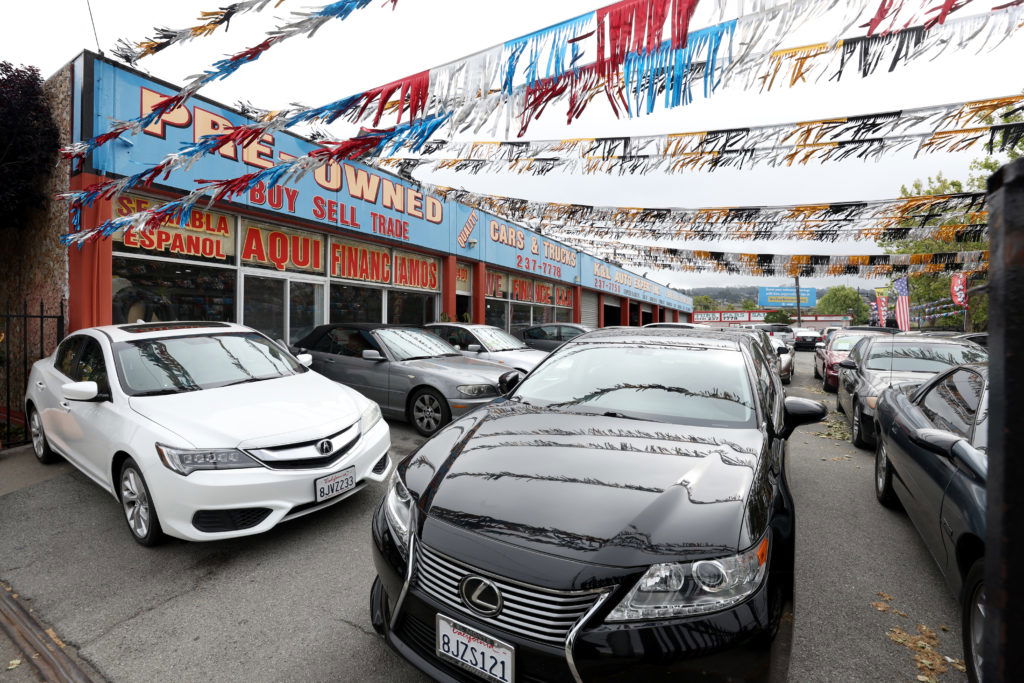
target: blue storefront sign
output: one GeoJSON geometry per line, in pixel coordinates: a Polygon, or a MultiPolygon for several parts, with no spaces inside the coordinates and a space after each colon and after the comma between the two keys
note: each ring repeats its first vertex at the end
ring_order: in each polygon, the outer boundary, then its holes
{"type": "MultiPolygon", "coordinates": [[[[758,287],[758,307],[775,308],[796,307],[796,287],[758,287]]],[[[800,307],[814,307],[816,303],[816,288],[800,288],[800,307]]]]}

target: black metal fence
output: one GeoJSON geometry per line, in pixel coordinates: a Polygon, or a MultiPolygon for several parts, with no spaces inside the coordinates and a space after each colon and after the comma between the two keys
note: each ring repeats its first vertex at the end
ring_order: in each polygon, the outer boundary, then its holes
{"type": "Polygon", "coordinates": [[[27,301],[23,301],[20,312],[8,311],[0,314],[0,396],[3,401],[0,411],[0,449],[28,443],[31,439],[22,408],[24,393],[31,365],[51,352],[65,335],[65,304],[62,300],[56,313],[47,313],[43,301],[39,302],[38,313],[30,309],[27,301]]]}

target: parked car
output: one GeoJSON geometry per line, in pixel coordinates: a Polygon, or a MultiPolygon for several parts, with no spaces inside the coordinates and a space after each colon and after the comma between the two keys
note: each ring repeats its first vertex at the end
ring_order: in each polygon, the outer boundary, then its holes
{"type": "Polygon", "coordinates": [[[874,414],[878,398],[883,390],[894,383],[905,382],[920,383],[952,366],[988,362],[988,352],[974,343],[939,337],[898,337],[878,335],[860,340],[846,359],[839,362],[837,409],[847,414],[851,422],[851,441],[855,446],[866,448],[874,445],[875,431],[874,414]]]}
{"type": "Polygon", "coordinates": [[[785,343],[790,344],[794,341],[794,335],[793,328],[788,325],[773,323],[767,323],[765,324],[759,324],[755,325],[756,329],[760,329],[766,333],[771,337],[780,337],[785,343]]]}
{"type": "Polygon", "coordinates": [[[795,349],[789,346],[778,337],[771,337],[770,339],[774,350],[779,359],[779,373],[781,380],[784,385],[790,384],[793,375],[795,371],[794,366],[794,361],[795,349]]]}
{"type": "Polygon", "coordinates": [[[709,325],[697,323],[683,322],[657,322],[644,325],[645,328],[659,328],[698,329],[712,329],[709,325]]]}
{"type": "Polygon", "coordinates": [[[808,328],[793,328],[793,333],[794,337],[793,344],[793,348],[797,350],[804,349],[814,350],[816,344],[823,339],[822,334],[816,330],[808,328]]]}
{"type": "Polygon", "coordinates": [[[870,332],[876,332],[890,334],[897,334],[901,331],[898,328],[882,326],[864,325],[860,325],[858,326],[850,326],[844,329],[844,331],[855,332],[859,332],[863,331],[870,332]]]}
{"type": "Polygon", "coordinates": [[[395,650],[435,680],[469,680],[468,669],[488,681],[621,680],[652,672],[682,680],[711,673],[734,680],[769,671],[770,644],[793,592],[795,508],[784,472],[786,440],[798,425],[821,420],[827,411],[819,402],[785,397],[773,368],[750,336],[733,333],[632,328],[593,331],[566,344],[521,382],[506,381],[502,399],[451,424],[399,464],[371,524],[377,577],[371,589],[371,622],[395,650]]]}
{"type": "Polygon", "coordinates": [[[360,490],[367,482],[384,480],[389,472],[390,433],[377,405],[352,389],[308,371],[309,356],[297,358],[260,333],[243,326],[223,323],[174,322],[99,327],[79,330],[61,342],[54,354],[32,365],[25,401],[35,455],[42,463],[54,462],[60,455],[119,500],[133,538],[142,545],[156,545],[165,534],[196,542],[262,533],[280,523],[332,505],[360,490]]]}
{"type": "Polygon", "coordinates": [[[549,353],[528,347],[524,342],[501,329],[495,326],[454,323],[427,324],[424,329],[446,341],[458,350],[465,356],[497,363],[527,374],[538,364],[547,357],[549,353]]]}
{"type": "Polygon", "coordinates": [[[295,345],[298,353],[310,353],[313,359],[312,368],[327,377],[352,387],[378,403],[384,415],[409,421],[420,434],[431,435],[454,418],[488,403],[498,395],[498,379],[509,368],[492,362],[465,357],[449,344],[434,335],[415,328],[373,323],[338,323],[319,326],[295,345]]]}
{"type": "Polygon", "coordinates": [[[761,349],[765,356],[771,359],[770,362],[778,372],[781,366],[781,361],[775,346],[772,344],[771,337],[763,330],[754,325],[746,325],[742,326],[734,326],[724,331],[749,335],[761,349]]]}
{"type": "Polygon", "coordinates": [[[962,645],[969,681],[980,682],[985,615],[984,546],[986,538],[988,397],[988,365],[953,367],[922,384],[899,384],[883,392],[878,400],[875,472],[876,497],[885,507],[904,507],[939,567],[953,595],[960,597],[962,645]]]}
{"type": "Polygon", "coordinates": [[[835,333],[827,343],[816,343],[814,365],[814,377],[822,379],[822,390],[833,394],[837,389],[838,383],[838,363],[845,359],[856,343],[863,337],[884,334],[879,332],[861,331],[849,333],[845,331],[835,333]]]}
{"type": "Polygon", "coordinates": [[[567,341],[571,340],[580,335],[591,330],[591,328],[578,324],[568,323],[548,323],[514,330],[513,334],[524,341],[528,347],[545,351],[553,351],[567,341]]]}
{"type": "Polygon", "coordinates": [[[973,333],[968,333],[959,335],[954,338],[972,342],[987,348],[988,332],[975,332],[973,333]]]}

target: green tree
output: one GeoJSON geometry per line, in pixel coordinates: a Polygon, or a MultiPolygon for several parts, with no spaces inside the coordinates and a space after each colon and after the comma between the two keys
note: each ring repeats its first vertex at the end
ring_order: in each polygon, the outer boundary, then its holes
{"type": "Polygon", "coordinates": [[[750,298],[744,298],[740,304],[741,310],[756,310],[758,306],[756,301],[750,298]]]}
{"type": "Polygon", "coordinates": [[[784,311],[778,310],[780,311],[774,311],[766,314],[764,318],[764,323],[779,323],[788,325],[792,323],[792,320],[788,314],[784,311]]]}
{"type": "Polygon", "coordinates": [[[853,315],[852,322],[856,324],[863,324],[869,320],[869,310],[867,305],[856,289],[848,286],[836,286],[829,289],[817,302],[816,310],[819,314],[828,315],[853,315]]]}
{"type": "Polygon", "coordinates": [[[721,304],[717,301],[706,295],[698,295],[693,298],[693,302],[694,310],[701,311],[706,311],[723,310],[721,304]]]}

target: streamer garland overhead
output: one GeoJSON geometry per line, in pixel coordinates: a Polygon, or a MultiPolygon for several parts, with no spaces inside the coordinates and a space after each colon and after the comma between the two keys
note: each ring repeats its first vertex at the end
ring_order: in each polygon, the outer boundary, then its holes
{"type": "Polygon", "coordinates": [[[652,172],[713,171],[721,167],[750,168],[763,164],[778,166],[840,160],[851,158],[875,159],[902,149],[912,149],[916,153],[961,152],[983,142],[990,153],[1011,148],[1024,137],[1024,123],[985,123],[1006,120],[1024,110],[1024,95],[1012,96],[911,109],[766,126],[646,136],[498,142],[433,140],[422,146],[422,157],[403,154],[378,160],[377,165],[409,178],[418,167],[476,173],[505,171],[520,174],[543,175],[555,170],[570,173],[648,174],[652,172]]]}
{"type": "MultiPolygon", "coordinates": [[[[69,159],[82,159],[98,147],[128,132],[137,134],[162,116],[172,111],[183,104],[203,87],[211,82],[229,77],[243,65],[255,61],[274,46],[290,38],[304,35],[312,37],[318,29],[331,20],[345,20],[354,12],[370,4],[373,0],[337,0],[332,3],[308,12],[292,12],[295,20],[277,27],[268,33],[268,37],[260,43],[216,62],[204,72],[190,77],[186,85],[175,94],[162,99],[155,104],[149,113],[124,122],[115,122],[110,130],[89,140],[71,144],[61,150],[62,157],[69,159]]],[[[228,7],[221,16],[225,24],[233,14],[228,12],[228,7]]],[[[124,58],[131,56],[122,50],[124,58]]],[[[387,0],[394,5],[398,0],[387,0]]]]}
{"type": "Polygon", "coordinates": [[[588,205],[539,202],[474,193],[463,190],[428,186],[428,190],[445,199],[459,202],[542,231],[553,238],[572,240],[593,239],[618,241],[634,239],[675,241],[736,239],[759,240],[809,240],[827,242],[846,240],[884,241],[929,238],[952,242],[974,242],[985,238],[987,231],[984,193],[929,195],[884,200],[781,206],[678,208],[601,207],[588,205]]]}

